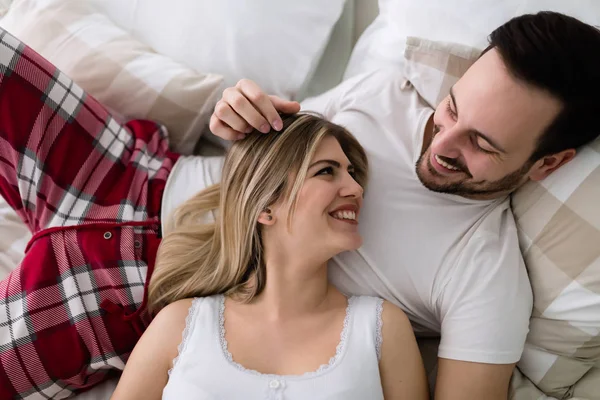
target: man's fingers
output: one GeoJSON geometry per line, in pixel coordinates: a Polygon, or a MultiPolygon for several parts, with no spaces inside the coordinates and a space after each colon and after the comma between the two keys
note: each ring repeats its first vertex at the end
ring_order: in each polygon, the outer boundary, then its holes
{"type": "Polygon", "coordinates": [[[301,107],[299,102],[282,99],[276,96],[269,96],[272,103],[277,110],[282,113],[291,114],[297,113],[300,111],[301,107]]]}
{"type": "Polygon", "coordinates": [[[227,88],[223,93],[222,100],[217,103],[213,116],[211,117],[210,128],[214,134],[228,140],[236,140],[250,132],[252,128],[267,134],[272,128],[279,131],[284,127],[278,112],[290,114],[300,112],[300,107],[299,103],[282,99],[276,96],[267,96],[255,82],[245,79],[238,81],[235,87],[227,88]]]}
{"type": "Polygon", "coordinates": [[[214,114],[215,116],[222,121],[231,128],[239,133],[249,133],[251,129],[250,125],[232,109],[230,105],[226,102],[222,100],[216,103],[214,114]]]}
{"type": "MultiPolygon", "coordinates": [[[[255,82],[243,79],[235,86],[251,103],[260,115],[262,124],[258,127],[251,123],[251,125],[265,133],[272,127],[276,130],[280,130],[282,127],[282,122],[279,116],[278,111],[272,102],[270,96],[263,92],[255,82]]],[[[234,110],[239,111],[234,106],[234,110]]],[[[240,115],[245,116],[241,112],[240,115]]]]}
{"type": "Polygon", "coordinates": [[[233,129],[227,125],[222,121],[213,113],[210,120],[209,127],[212,133],[219,137],[223,139],[232,141],[242,139],[245,137],[245,134],[237,131],[233,129]]]}
{"type": "MultiPolygon", "coordinates": [[[[229,105],[235,113],[236,113],[252,127],[264,133],[270,132],[270,125],[257,109],[257,106],[252,103],[238,87],[226,89],[223,94],[223,101],[229,105]]],[[[229,124],[228,119],[223,121],[229,124]]]]}

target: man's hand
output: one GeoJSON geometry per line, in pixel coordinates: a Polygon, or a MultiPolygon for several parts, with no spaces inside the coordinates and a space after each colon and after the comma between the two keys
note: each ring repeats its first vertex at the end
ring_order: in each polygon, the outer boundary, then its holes
{"type": "Polygon", "coordinates": [[[215,135],[227,140],[238,140],[243,138],[254,129],[267,134],[272,128],[278,131],[282,129],[282,121],[278,112],[292,114],[300,111],[300,103],[293,101],[288,101],[275,96],[267,96],[255,82],[243,78],[233,87],[225,89],[221,100],[216,104],[215,109],[210,121],[210,129],[215,135]]]}

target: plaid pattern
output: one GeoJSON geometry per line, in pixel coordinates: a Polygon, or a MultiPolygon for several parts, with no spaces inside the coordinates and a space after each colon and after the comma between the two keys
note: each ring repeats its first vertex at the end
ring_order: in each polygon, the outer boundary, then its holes
{"type": "MultiPolygon", "coordinates": [[[[545,393],[560,398],[578,390],[572,385],[588,374],[595,365],[600,367],[600,214],[597,209],[600,202],[600,139],[582,149],[574,160],[541,182],[531,182],[518,191],[513,197],[513,208],[518,225],[521,246],[531,279],[535,300],[529,335],[519,367],[545,393]]],[[[596,381],[595,395],[587,398],[600,398],[600,381],[596,381]]]]}
{"type": "Polygon", "coordinates": [[[122,368],[128,356],[149,320],[145,310],[145,286],[151,274],[159,241],[159,210],[166,179],[177,156],[168,152],[165,129],[149,121],[133,121],[124,126],[116,122],[101,105],[50,63],[5,31],[0,28],[0,193],[34,234],[21,264],[0,283],[0,399],[19,398],[28,399],[65,398],[90,387],[122,368]]]}
{"type": "Polygon", "coordinates": [[[221,94],[223,78],[219,75],[201,73],[154,51],[114,24],[110,19],[93,8],[88,1],[70,0],[43,2],[36,0],[22,0],[12,5],[9,13],[1,20],[1,25],[55,65],[112,112],[116,110],[129,118],[140,118],[159,122],[168,128],[171,148],[182,154],[191,154],[209,120],[215,105],[221,94]]]}
{"type": "MultiPolygon", "coordinates": [[[[511,388],[511,399],[524,400],[538,400],[552,398],[600,399],[600,213],[597,208],[600,203],[600,138],[580,150],[576,158],[541,182],[528,182],[512,196],[512,206],[517,224],[521,248],[530,277],[534,295],[534,309],[524,353],[513,378],[511,388]]],[[[428,41],[420,38],[408,38],[407,43],[405,72],[407,77],[427,102],[433,106],[446,96],[450,88],[477,58],[479,51],[461,45],[428,41]]]]}
{"type": "Polygon", "coordinates": [[[481,51],[470,47],[452,43],[430,41],[413,37],[406,38],[404,73],[406,77],[416,88],[421,96],[434,108],[448,95],[450,89],[456,82],[473,63],[481,51]]]}

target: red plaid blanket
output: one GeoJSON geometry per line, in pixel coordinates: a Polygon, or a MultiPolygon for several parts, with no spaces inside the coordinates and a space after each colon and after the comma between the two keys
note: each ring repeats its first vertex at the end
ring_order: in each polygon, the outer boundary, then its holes
{"type": "Polygon", "coordinates": [[[148,321],[145,311],[145,286],[151,274],[159,238],[159,209],[166,180],[177,156],[168,152],[166,134],[163,128],[149,121],[134,121],[121,126],[102,106],[47,61],[4,30],[0,30],[0,193],[17,212],[34,234],[21,265],[0,284],[0,399],[19,398],[65,398],[88,388],[121,369],[148,321]]]}

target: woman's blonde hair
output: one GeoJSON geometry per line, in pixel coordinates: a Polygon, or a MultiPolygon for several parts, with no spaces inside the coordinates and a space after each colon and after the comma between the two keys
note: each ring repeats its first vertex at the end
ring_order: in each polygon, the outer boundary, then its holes
{"type": "Polygon", "coordinates": [[[284,127],[281,132],[265,134],[253,132],[245,139],[232,145],[225,159],[221,183],[205,189],[182,205],[173,213],[167,232],[159,248],[155,269],[149,285],[149,308],[154,314],[167,305],[180,299],[218,294],[234,295],[238,300],[248,302],[263,290],[266,279],[260,223],[256,222],[263,211],[279,200],[286,200],[292,218],[298,193],[303,185],[311,159],[324,137],[331,136],[335,138],[354,167],[356,181],[364,187],[367,179],[367,156],[358,141],[346,130],[317,116],[306,114],[283,116],[284,127]],[[215,223],[206,223],[207,213],[212,213],[215,223]]]}

